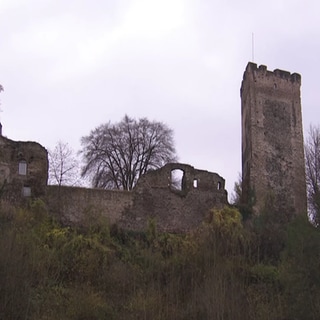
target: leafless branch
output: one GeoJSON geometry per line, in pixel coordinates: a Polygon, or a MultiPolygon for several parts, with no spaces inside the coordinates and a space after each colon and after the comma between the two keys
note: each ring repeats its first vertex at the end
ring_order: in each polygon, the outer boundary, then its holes
{"type": "Polygon", "coordinates": [[[131,190],[135,185],[140,176],[147,172],[147,170],[158,168],[169,162],[176,160],[175,151],[173,140],[173,131],[164,124],[159,122],[151,122],[145,118],[137,120],[126,115],[119,123],[111,124],[110,122],[102,125],[93,130],[89,135],[81,138],[82,148],[82,154],[85,165],[82,171],[82,176],[91,176],[93,186],[101,188],[131,190]]]}
{"type": "Polygon", "coordinates": [[[48,152],[49,154],[49,184],[64,185],[79,185],[81,184],[79,179],[80,175],[79,173],[80,169],[78,161],[75,156],[75,153],[67,143],[59,141],[53,150],[48,152]]]}
{"type": "Polygon", "coordinates": [[[311,125],[309,129],[309,134],[307,139],[305,143],[305,150],[306,172],[307,193],[308,199],[308,210],[311,217],[316,225],[319,226],[320,224],[320,127],[316,127],[311,125]]]}

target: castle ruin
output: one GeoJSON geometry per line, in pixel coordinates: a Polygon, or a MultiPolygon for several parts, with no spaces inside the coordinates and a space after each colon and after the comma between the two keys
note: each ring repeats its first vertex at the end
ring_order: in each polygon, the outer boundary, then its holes
{"type": "Polygon", "coordinates": [[[91,215],[105,215],[111,224],[116,224],[122,228],[137,231],[145,230],[150,220],[154,220],[159,231],[174,232],[186,232],[200,225],[204,220],[212,208],[222,209],[227,203],[227,192],[225,188],[225,181],[219,174],[197,169],[187,164],[175,163],[169,163],[159,169],[149,171],[140,178],[132,191],[79,188],[80,187],[48,186],[46,200],[52,212],[56,214],[65,224],[81,224],[91,215]],[[178,185],[173,179],[173,174],[177,169],[183,174],[178,185]]]}
{"type": "MultiPolygon", "coordinates": [[[[200,225],[212,208],[222,208],[228,204],[224,178],[216,173],[196,169],[190,165],[177,163],[168,164],[161,168],[148,172],[140,178],[132,191],[109,190],[47,185],[48,173],[48,154],[46,149],[36,142],[17,142],[3,137],[0,123],[0,201],[6,201],[15,205],[23,204],[31,198],[42,198],[48,206],[50,212],[67,225],[82,224],[88,219],[94,219],[97,215],[107,217],[110,222],[126,229],[141,231],[145,229],[150,219],[154,220],[159,231],[186,232],[200,225]],[[178,185],[173,174],[178,171],[182,174],[178,185]]],[[[257,67],[255,63],[248,63],[243,78],[241,90],[242,140],[242,203],[252,207],[254,214],[262,213],[267,202],[279,216],[279,221],[288,221],[293,215],[302,214],[307,212],[305,170],[300,96],[301,78],[299,74],[278,70],[270,71],[264,66],[257,67]]]]}
{"type": "Polygon", "coordinates": [[[5,201],[15,205],[22,205],[28,202],[30,198],[42,198],[47,205],[50,213],[66,225],[86,225],[98,217],[106,217],[111,224],[115,224],[122,228],[137,231],[145,230],[150,220],[154,220],[159,231],[176,232],[186,232],[201,224],[212,208],[223,208],[227,203],[227,192],[225,188],[225,181],[219,174],[197,169],[187,164],[175,163],[167,164],[161,168],[148,172],[140,178],[133,191],[96,189],[62,186],[47,185],[48,173],[48,154],[46,149],[36,142],[15,142],[0,135],[0,201],[5,201]],[[176,180],[174,173],[181,172],[180,179],[176,180]]]}

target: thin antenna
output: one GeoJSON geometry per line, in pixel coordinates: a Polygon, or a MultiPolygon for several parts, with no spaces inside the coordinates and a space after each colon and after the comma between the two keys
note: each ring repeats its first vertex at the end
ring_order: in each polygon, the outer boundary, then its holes
{"type": "Polygon", "coordinates": [[[252,33],[252,62],[254,62],[254,33],[252,33]]]}

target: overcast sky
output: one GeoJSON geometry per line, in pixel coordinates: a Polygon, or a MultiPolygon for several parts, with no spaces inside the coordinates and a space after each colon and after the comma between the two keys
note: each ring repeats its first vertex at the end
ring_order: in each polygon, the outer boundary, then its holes
{"type": "Polygon", "coordinates": [[[249,60],[266,65],[270,71],[277,68],[302,74],[302,105],[304,132],[308,131],[309,123],[320,124],[320,92],[319,88],[320,64],[320,2],[316,0],[270,0],[266,1],[250,0],[81,0],[0,0],[0,82],[6,90],[0,94],[2,112],[0,118],[3,125],[3,134],[12,140],[33,140],[52,150],[59,139],[67,142],[77,151],[80,147],[80,138],[102,123],[119,121],[126,114],[136,118],[143,117],[163,122],[173,129],[179,161],[201,169],[216,172],[225,178],[229,195],[241,169],[240,87],[244,70],[249,60]],[[252,50],[252,32],[254,36],[254,50],[252,50]]]}

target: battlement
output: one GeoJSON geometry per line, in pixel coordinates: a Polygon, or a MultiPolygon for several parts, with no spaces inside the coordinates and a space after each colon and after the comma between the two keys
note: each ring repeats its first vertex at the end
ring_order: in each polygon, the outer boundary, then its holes
{"type": "Polygon", "coordinates": [[[265,77],[276,77],[285,80],[293,82],[291,83],[296,83],[301,84],[301,75],[297,73],[291,73],[287,71],[276,69],[272,72],[272,71],[267,70],[267,66],[263,65],[261,65],[258,67],[256,63],[249,62],[247,65],[246,69],[243,76],[243,80],[245,80],[246,76],[248,73],[265,77]]]}

